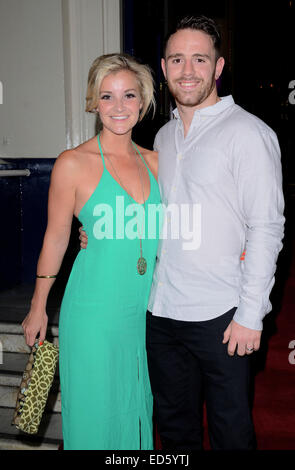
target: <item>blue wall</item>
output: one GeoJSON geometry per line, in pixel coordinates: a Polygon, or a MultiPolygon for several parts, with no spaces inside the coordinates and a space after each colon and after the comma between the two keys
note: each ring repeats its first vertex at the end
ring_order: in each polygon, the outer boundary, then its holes
{"type": "Polygon", "coordinates": [[[1,222],[0,239],[1,252],[0,261],[0,290],[22,283],[31,283],[35,282],[36,267],[47,222],[47,204],[50,175],[55,159],[5,159],[6,164],[0,164],[0,170],[10,170],[29,169],[31,176],[0,177],[0,218],[1,222]]]}

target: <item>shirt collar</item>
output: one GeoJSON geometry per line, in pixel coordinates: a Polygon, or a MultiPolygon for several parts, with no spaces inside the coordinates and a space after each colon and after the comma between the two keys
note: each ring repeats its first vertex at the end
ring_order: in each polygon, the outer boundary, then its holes
{"type": "MultiPolygon", "coordinates": [[[[219,101],[215,104],[204,108],[198,109],[195,111],[194,116],[196,116],[196,114],[202,115],[213,116],[218,114],[222,112],[226,109],[234,104],[234,100],[232,96],[233,95],[229,95],[225,97],[221,97],[219,101]]],[[[177,108],[173,109],[173,113],[176,119],[181,119],[177,108]]]]}

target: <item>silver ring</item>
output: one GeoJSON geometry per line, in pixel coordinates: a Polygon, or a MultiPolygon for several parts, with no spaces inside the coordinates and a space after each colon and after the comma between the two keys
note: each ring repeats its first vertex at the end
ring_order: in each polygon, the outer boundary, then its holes
{"type": "Polygon", "coordinates": [[[255,349],[253,347],[249,348],[247,345],[246,349],[250,352],[251,352],[255,349]]]}

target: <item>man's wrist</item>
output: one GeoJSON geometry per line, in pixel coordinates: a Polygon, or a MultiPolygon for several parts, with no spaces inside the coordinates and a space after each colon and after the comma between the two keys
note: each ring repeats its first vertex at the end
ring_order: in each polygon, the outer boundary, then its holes
{"type": "Polygon", "coordinates": [[[250,317],[252,318],[247,318],[239,311],[238,307],[233,317],[233,320],[238,324],[246,328],[247,328],[258,331],[262,331],[263,329],[263,324],[262,319],[250,317]]]}

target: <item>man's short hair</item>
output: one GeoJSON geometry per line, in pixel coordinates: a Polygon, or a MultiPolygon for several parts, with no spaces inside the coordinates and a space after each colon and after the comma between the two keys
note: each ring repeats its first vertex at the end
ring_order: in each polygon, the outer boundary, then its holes
{"type": "Polygon", "coordinates": [[[203,15],[198,16],[186,16],[180,20],[178,22],[175,28],[169,33],[164,42],[163,53],[164,59],[166,55],[167,44],[171,36],[178,31],[186,29],[190,29],[203,32],[211,37],[216,53],[216,62],[221,55],[221,35],[218,27],[214,20],[203,15]]]}

